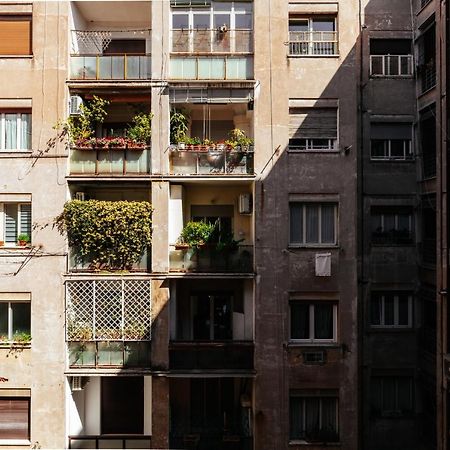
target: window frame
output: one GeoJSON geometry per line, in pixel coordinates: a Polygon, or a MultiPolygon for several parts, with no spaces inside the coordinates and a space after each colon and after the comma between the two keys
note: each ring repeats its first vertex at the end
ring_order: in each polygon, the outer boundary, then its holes
{"type": "Polygon", "coordinates": [[[7,304],[7,325],[8,329],[7,333],[6,340],[0,339],[0,344],[6,342],[10,343],[11,342],[20,342],[14,339],[14,324],[13,305],[22,304],[26,304],[29,306],[30,324],[28,331],[27,329],[29,335],[31,336],[31,301],[27,300],[0,300],[0,304],[7,304]]]}
{"type": "Polygon", "coordinates": [[[293,399],[298,399],[302,402],[301,406],[302,412],[302,427],[305,433],[305,436],[301,437],[294,437],[292,427],[292,418],[289,416],[289,443],[315,443],[319,441],[313,439],[309,439],[306,435],[306,425],[307,419],[306,400],[313,398],[319,399],[319,423],[322,423],[323,419],[322,415],[323,413],[323,401],[326,399],[333,399],[335,403],[335,432],[337,436],[337,440],[327,441],[328,442],[338,443],[340,440],[339,433],[340,435],[339,412],[339,397],[337,393],[333,393],[327,394],[326,391],[321,391],[317,394],[314,392],[309,393],[307,392],[299,394],[295,393],[289,393],[289,413],[291,416],[292,410],[292,403],[293,399]]]}
{"type": "Polygon", "coordinates": [[[416,231],[415,226],[415,217],[413,208],[411,207],[410,211],[402,212],[398,212],[386,210],[384,211],[380,208],[379,210],[371,211],[370,215],[371,225],[371,245],[390,246],[394,245],[401,246],[405,246],[414,245],[415,241],[415,235],[416,231]],[[378,233],[390,233],[392,230],[384,230],[386,220],[386,216],[393,216],[395,228],[393,229],[396,232],[402,231],[398,229],[399,220],[399,216],[408,214],[408,225],[409,237],[405,238],[405,242],[398,242],[399,237],[386,235],[385,237],[381,236],[378,238],[374,236],[376,232],[373,229],[373,219],[378,216],[380,217],[381,229],[378,233]]]}
{"type": "Polygon", "coordinates": [[[0,109],[0,153],[32,152],[32,113],[30,109],[15,109],[11,110],[5,109],[0,109]],[[16,114],[16,148],[6,148],[6,115],[11,115],[16,114]],[[23,144],[22,139],[22,123],[23,115],[28,115],[30,127],[29,132],[28,146],[26,148],[23,144]]]}
{"type": "Polygon", "coordinates": [[[405,417],[414,413],[415,405],[414,384],[414,377],[406,375],[371,375],[371,396],[370,409],[372,416],[391,418],[405,417]],[[384,381],[389,379],[394,381],[394,401],[397,407],[399,406],[399,381],[408,380],[410,385],[409,388],[410,398],[409,396],[410,409],[405,410],[403,411],[399,409],[390,409],[384,408],[384,381]],[[381,402],[381,407],[380,411],[377,411],[374,403],[373,397],[375,394],[377,389],[374,385],[375,380],[381,381],[381,399],[377,399],[381,402]]]}
{"type": "Polygon", "coordinates": [[[0,446],[7,445],[30,445],[31,429],[31,397],[29,394],[20,396],[14,395],[4,395],[0,389],[0,400],[7,401],[26,401],[27,403],[27,438],[20,437],[12,438],[4,438],[0,437],[0,446]]]}
{"type": "Polygon", "coordinates": [[[412,149],[412,139],[394,139],[389,138],[385,139],[370,139],[370,161],[414,161],[414,155],[412,149]],[[402,141],[403,145],[403,157],[392,156],[392,141],[402,141]],[[376,140],[383,143],[384,150],[385,156],[383,157],[373,156],[373,146],[376,140]]]}
{"type": "Polygon", "coordinates": [[[17,239],[20,234],[25,234],[21,228],[21,222],[20,218],[21,210],[22,205],[29,205],[30,207],[31,224],[29,236],[30,240],[29,242],[31,245],[32,239],[32,202],[0,202],[0,241],[3,241],[4,245],[3,244],[4,248],[9,248],[22,247],[18,245],[18,239],[17,239]],[[9,204],[17,205],[17,215],[16,220],[17,228],[16,239],[14,243],[10,242],[6,242],[6,220],[5,205],[9,204]]]}
{"type": "Polygon", "coordinates": [[[289,342],[296,344],[314,344],[319,345],[336,344],[338,341],[338,302],[320,301],[296,300],[294,299],[290,301],[289,308],[289,342]],[[333,337],[330,339],[321,339],[315,338],[315,306],[319,305],[322,304],[332,305],[333,323],[333,337]],[[292,305],[297,304],[303,304],[308,304],[309,324],[309,338],[305,339],[293,338],[292,335],[293,320],[292,315],[292,305]]]}
{"type": "Polygon", "coordinates": [[[338,151],[337,139],[333,138],[289,138],[289,151],[292,152],[334,152],[338,151]],[[315,145],[314,142],[318,140],[328,140],[328,146],[319,145],[315,145]],[[300,141],[300,140],[305,141],[305,145],[295,145],[291,144],[291,141],[295,141],[293,140],[300,141]]]}
{"type": "Polygon", "coordinates": [[[335,201],[323,199],[323,200],[312,201],[306,200],[289,200],[289,248],[316,248],[318,247],[323,248],[337,247],[339,242],[338,236],[339,224],[339,203],[335,201]],[[306,242],[306,209],[304,205],[314,204],[319,206],[318,223],[318,242],[306,242]],[[334,209],[334,243],[325,243],[321,242],[322,238],[322,205],[333,205],[334,209]],[[302,212],[302,242],[292,242],[291,240],[293,223],[292,225],[291,208],[292,204],[299,204],[303,205],[302,212]]]}
{"type": "Polygon", "coordinates": [[[337,14],[328,14],[326,15],[290,15],[288,19],[288,57],[339,57],[339,43],[338,20],[337,14]],[[313,33],[320,33],[322,32],[314,30],[314,21],[318,20],[333,20],[334,24],[334,31],[324,32],[323,33],[335,33],[335,41],[318,41],[313,39],[313,33]],[[296,40],[291,40],[291,35],[290,24],[297,22],[307,22],[307,31],[303,31],[308,34],[308,39],[295,41],[296,40]],[[327,54],[328,53],[316,53],[314,49],[315,44],[319,44],[324,43],[331,44],[335,52],[327,54]],[[308,44],[304,46],[300,46],[301,49],[306,48],[308,52],[292,52],[292,46],[297,43],[308,44]]]}
{"type": "Polygon", "coordinates": [[[412,54],[393,54],[375,55],[371,54],[370,57],[369,73],[370,77],[377,78],[412,78],[414,74],[413,65],[413,61],[412,54]],[[381,58],[382,73],[374,73],[374,59],[381,58]],[[398,58],[396,66],[398,70],[398,74],[389,73],[391,68],[391,58],[398,58]],[[402,61],[403,57],[407,59],[407,73],[402,73],[402,61]]]}
{"type": "Polygon", "coordinates": [[[413,329],[413,297],[412,293],[389,291],[374,291],[371,293],[370,306],[370,318],[369,316],[370,327],[374,329],[413,329]],[[399,305],[400,295],[404,295],[407,296],[408,304],[408,323],[405,325],[399,323],[399,305]],[[393,297],[394,307],[394,324],[386,324],[385,303],[388,296],[393,297]],[[380,324],[374,324],[372,314],[372,305],[374,301],[380,301],[380,324]]]}

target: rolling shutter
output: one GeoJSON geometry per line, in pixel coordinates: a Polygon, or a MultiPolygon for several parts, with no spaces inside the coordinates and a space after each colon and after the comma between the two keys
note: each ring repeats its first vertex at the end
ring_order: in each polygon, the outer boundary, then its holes
{"type": "Polygon", "coordinates": [[[5,204],[5,243],[16,243],[18,234],[17,212],[18,204],[5,204]]]}
{"type": "Polygon", "coordinates": [[[20,223],[20,234],[27,234],[30,238],[31,236],[31,204],[21,204],[19,209],[20,213],[19,215],[20,223]]]}
{"type": "Polygon", "coordinates": [[[29,440],[29,412],[30,398],[0,398],[0,435],[2,439],[18,439],[29,440]]]}
{"type": "Polygon", "coordinates": [[[291,138],[303,139],[310,138],[318,138],[322,139],[326,138],[331,139],[337,139],[337,108],[290,108],[290,122],[289,137],[291,138]]]}
{"type": "Polygon", "coordinates": [[[31,16],[0,16],[0,55],[31,55],[31,16]]]}

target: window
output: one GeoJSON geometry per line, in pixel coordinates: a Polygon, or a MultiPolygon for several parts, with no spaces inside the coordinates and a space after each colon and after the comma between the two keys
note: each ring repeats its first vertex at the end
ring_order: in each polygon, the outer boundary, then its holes
{"type": "Polygon", "coordinates": [[[370,75],[380,77],[412,76],[412,49],[411,40],[405,39],[370,39],[370,75]]]}
{"type": "Polygon", "coordinates": [[[337,149],[337,108],[289,108],[290,117],[289,134],[289,150],[308,151],[328,151],[337,149]]]}
{"type": "Polygon", "coordinates": [[[1,440],[29,440],[30,436],[30,398],[28,397],[3,396],[0,389],[0,446],[1,444],[1,440]]]}
{"type": "Polygon", "coordinates": [[[290,202],[290,244],[299,245],[317,244],[320,245],[335,245],[337,242],[336,236],[337,210],[337,205],[333,203],[301,202],[290,202]]]}
{"type": "Polygon", "coordinates": [[[436,122],[435,105],[433,105],[420,111],[419,129],[420,133],[420,152],[422,156],[422,175],[424,179],[434,178],[436,175],[436,122]]]}
{"type": "Polygon", "coordinates": [[[314,17],[292,16],[289,19],[289,54],[296,56],[316,55],[321,56],[334,55],[338,55],[338,47],[336,25],[336,17],[314,17]]]}
{"type": "Polygon", "coordinates": [[[337,396],[334,392],[320,391],[319,392],[303,393],[296,395],[290,394],[290,440],[302,440],[308,442],[335,442],[339,441],[338,422],[338,400],[337,396]]]}
{"type": "Polygon", "coordinates": [[[377,376],[372,377],[371,396],[371,407],[373,414],[387,417],[398,417],[413,412],[413,381],[412,377],[402,376],[377,376]]]}
{"type": "Polygon", "coordinates": [[[0,151],[23,150],[31,150],[31,113],[13,112],[5,112],[0,113],[0,151]]]}
{"type": "Polygon", "coordinates": [[[31,203],[0,203],[0,240],[4,241],[5,246],[14,246],[18,245],[18,237],[25,234],[28,238],[30,242],[32,230],[31,209],[31,203]]]}
{"type": "Polygon", "coordinates": [[[192,336],[193,340],[229,340],[233,338],[233,328],[232,324],[233,310],[233,296],[228,293],[218,293],[214,294],[204,293],[200,293],[191,297],[192,313],[192,336]]]}
{"type": "Polygon", "coordinates": [[[423,35],[418,40],[419,53],[418,54],[418,68],[417,68],[420,79],[422,92],[425,92],[432,88],[436,85],[436,32],[434,24],[421,34],[423,35]]]}
{"type": "Polygon", "coordinates": [[[101,430],[102,434],[144,434],[144,377],[101,377],[101,430]]]}
{"type": "Polygon", "coordinates": [[[22,341],[27,342],[30,340],[31,314],[30,301],[24,301],[20,302],[12,301],[0,301],[0,342],[7,341],[22,341]]]}
{"type": "Polygon", "coordinates": [[[24,16],[0,15],[0,55],[31,55],[31,26],[32,20],[31,16],[23,15],[24,16]]]}
{"type": "Polygon", "coordinates": [[[410,123],[388,123],[380,122],[380,123],[371,123],[371,160],[376,161],[399,161],[412,160],[413,157],[411,141],[412,129],[410,123]]]}
{"type": "Polygon", "coordinates": [[[413,305],[411,293],[405,292],[373,292],[371,300],[371,326],[375,328],[411,328],[413,324],[412,317],[413,305]]]}
{"type": "Polygon", "coordinates": [[[308,343],[324,343],[337,341],[337,305],[332,303],[326,302],[309,303],[300,301],[293,301],[290,305],[290,340],[308,343]]]}
{"type": "Polygon", "coordinates": [[[394,206],[390,207],[372,207],[371,212],[372,234],[372,243],[384,245],[399,245],[412,244],[414,235],[414,224],[412,207],[406,206],[394,206]]]}

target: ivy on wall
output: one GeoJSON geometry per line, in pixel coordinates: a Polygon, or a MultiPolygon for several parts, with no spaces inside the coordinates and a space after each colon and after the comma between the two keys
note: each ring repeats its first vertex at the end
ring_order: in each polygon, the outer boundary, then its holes
{"type": "Polygon", "coordinates": [[[152,205],[148,202],[122,201],[72,200],[64,204],[64,210],[54,221],[61,234],[67,233],[69,246],[73,248],[79,261],[88,263],[92,269],[128,270],[141,259],[147,248],[151,245],[152,229],[152,205]]]}

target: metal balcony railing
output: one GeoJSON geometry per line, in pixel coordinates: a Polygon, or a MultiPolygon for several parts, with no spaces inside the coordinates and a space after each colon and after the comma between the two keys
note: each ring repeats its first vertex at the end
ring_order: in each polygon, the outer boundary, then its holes
{"type": "Polygon", "coordinates": [[[428,90],[432,88],[436,85],[436,68],[435,64],[426,64],[422,66],[421,75],[421,84],[422,92],[426,92],[428,90]]]}
{"type": "Polygon", "coordinates": [[[120,55],[72,55],[70,58],[70,80],[147,80],[151,79],[151,55],[138,55],[122,54],[120,55]]]}
{"type": "Polygon", "coordinates": [[[172,341],[169,346],[169,352],[170,370],[253,370],[253,358],[254,346],[252,342],[246,341],[214,342],[172,341]]]}
{"type": "Polygon", "coordinates": [[[181,149],[173,145],[170,152],[170,173],[176,175],[254,175],[254,167],[253,163],[254,159],[253,146],[246,149],[237,148],[232,150],[224,149],[207,149],[197,145],[195,149],[181,149]]]}
{"type": "Polygon", "coordinates": [[[70,150],[70,175],[122,175],[127,176],[144,175],[150,173],[151,151],[149,147],[133,148],[116,148],[112,149],[102,148],[78,148],[72,147],[70,150]]]}
{"type": "Polygon", "coordinates": [[[172,53],[229,53],[233,54],[240,53],[253,53],[253,30],[234,29],[226,30],[228,29],[175,29],[171,31],[172,53]]]}
{"type": "Polygon", "coordinates": [[[151,295],[151,282],[147,279],[126,279],[122,278],[115,279],[104,279],[70,280],[66,281],[66,342],[88,342],[117,340],[122,341],[149,341],[151,337],[151,314],[152,310],[151,295]]]}
{"type": "Polygon", "coordinates": [[[170,62],[170,78],[176,80],[249,80],[253,79],[253,56],[185,56],[171,55],[170,62]]]}
{"type": "Polygon", "coordinates": [[[253,273],[253,247],[249,245],[239,245],[238,248],[232,251],[221,251],[217,250],[215,245],[211,245],[197,250],[190,248],[179,248],[176,246],[171,246],[169,256],[169,261],[170,271],[179,272],[228,273],[253,273]]]}
{"type": "Polygon", "coordinates": [[[321,56],[334,55],[338,54],[338,40],[337,32],[333,31],[291,31],[289,34],[289,54],[302,56],[305,55],[316,55],[321,56]]]}

